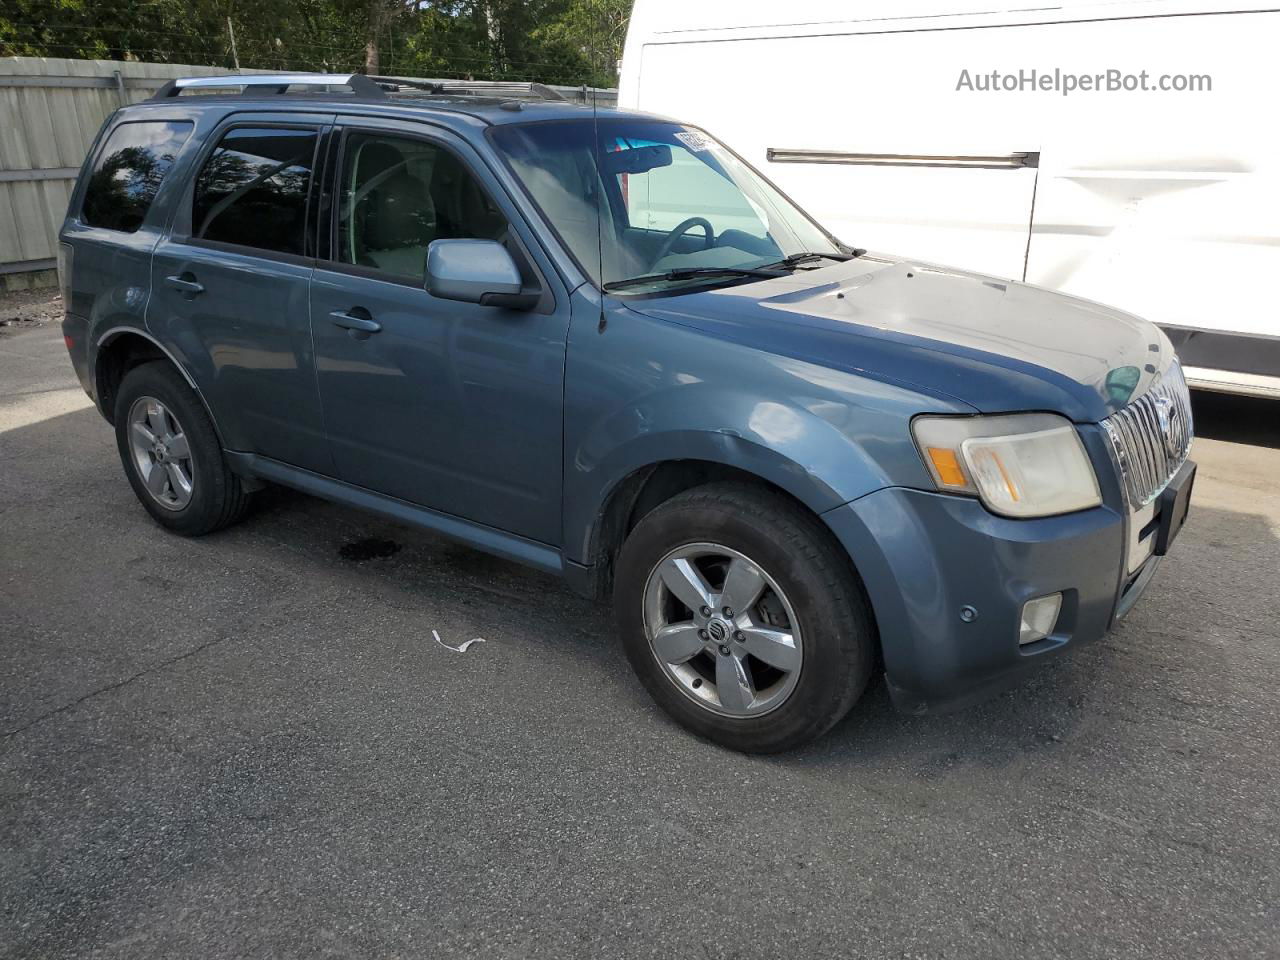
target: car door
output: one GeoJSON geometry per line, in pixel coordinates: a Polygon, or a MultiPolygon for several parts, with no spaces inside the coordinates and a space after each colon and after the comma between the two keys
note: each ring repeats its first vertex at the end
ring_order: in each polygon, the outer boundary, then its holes
{"type": "Polygon", "coordinates": [[[333,473],[316,384],[310,335],[309,284],[315,261],[313,180],[321,141],[333,118],[329,116],[235,114],[208,137],[169,231],[155,249],[148,325],[158,336],[174,345],[193,367],[228,448],[253,453],[318,472],[333,473]]]}
{"type": "Polygon", "coordinates": [[[349,483],[540,542],[556,545],[561,541],[562,397],[569,300],[545,255],[499,181],[469,144],[442,128],[409,122],[341,119],[332,150],[327,248],[311,283],[311,315],[320,393],[337,476],[349,483]],[[525,311],[439,299],[423,286],[427,248],[434,239],[475,238],[501,241],[518,263],[527,285],[542,289],[538,307],[525,311]]]}

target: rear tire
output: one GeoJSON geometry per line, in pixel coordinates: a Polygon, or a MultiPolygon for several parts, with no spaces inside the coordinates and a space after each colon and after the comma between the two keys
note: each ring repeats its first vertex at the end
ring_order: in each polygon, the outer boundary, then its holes
{"type": "Polygon", "coordinates": [[[238,521],[248,509],[251,498],[238,477],[230,470],[211,420],[201,400],[169,361],[152,361],[133,368],[125,376],[116,395],[114,419],[118,450],[128,479],[139,501],[157,523],[176,533],[188,536],[204,535],[238,521]]]}
{"type": "Polygon", "coordinates": [[[735,750],[759,754],[788,750],[817,738],[845,715],[865,690],[873,668],[876,636],[867,601],[846,554],[821,522],[798,504],[772,491],[740,483],[716,483],[681,493],[643,517],[625,541],[619,557],[614,590],[615,612],[627,657],[652,698],[686,729],[735,750]]]}

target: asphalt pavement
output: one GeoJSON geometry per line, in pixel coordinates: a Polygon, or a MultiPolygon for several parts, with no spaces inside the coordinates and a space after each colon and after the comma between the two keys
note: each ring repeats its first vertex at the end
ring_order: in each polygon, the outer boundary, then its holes
{"type": "Polygon", "coordinates": [[[0,335],[0,957],[18,958],[484,957],[489,958],[1127,958],[1280,956],[1280,421],[1275,404],[1197,397],[1199,478],[1190,522],[1145,598],[1109,638],[1058,660],[1021,688],[960,714],[912,719],[893,712],[881,681],[835,730],[804,751],[767,759],[738,756],[684,734],[661,714],[630,675],[605,610],[576,597],[555,580],[393,523],[286,491],[270,491],[247,522],[199,541],[176,538],[151,523],[123,478],[111,431],[76,385],[56,324],[0,335]]]}

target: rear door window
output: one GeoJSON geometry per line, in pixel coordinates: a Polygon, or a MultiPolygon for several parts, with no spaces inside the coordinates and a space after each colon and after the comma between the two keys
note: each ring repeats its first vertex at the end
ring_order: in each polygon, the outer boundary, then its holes
{"type": "Polygon", "coordinates": [[[131,233],[139,229],[166,175],[181,148],[191,134],[193,124],[188,121],[145,121],[124,123],[111,132],[94,165],[87,187],[81,213],[81,221],[87,225],[131,233]]]}
{"type": "Polygon", "coordinates": [[[194,194],[191,225],[193,237],[282,253],[303,255],[307,221],[307,207],[318,138],[316,129],[234,128],[225,133],[197,176],[194,194]]]}

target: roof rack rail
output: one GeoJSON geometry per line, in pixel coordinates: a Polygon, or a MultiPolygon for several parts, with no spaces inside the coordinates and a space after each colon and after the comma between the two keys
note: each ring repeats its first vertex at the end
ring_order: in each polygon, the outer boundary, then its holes
{"type": "Polygon", "coordinates": [[[498,96],[516,94],[522,94],[546,100],[568,101],[561,93],[549,86],[536,82],[496,81],[432,80],[390,76],[368,76],[368,80],[387,85],[400,85],[437,94],[477,94],[498,96]]]}
{"type": "Polygon", "coordinates": [[[277,74],[230,74],[214,76],[177,78],[169,81],[159,88],[151,99],[162,100],[179,96],[184,90],[201,89],[214,89],[224,87],[242,87],[245,94],[264,93],[285,94],[290,86],[307,86],[318,87],[347,86],[355,96],[378,99],[386,98],[386,90],[373,79],[360,74],[281,73],[277,74]]]}

